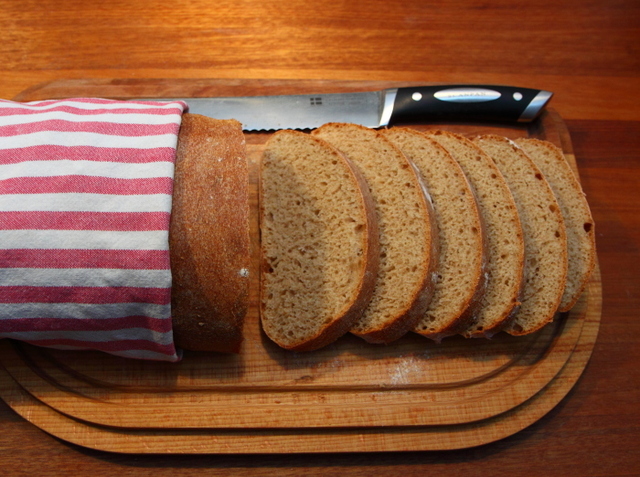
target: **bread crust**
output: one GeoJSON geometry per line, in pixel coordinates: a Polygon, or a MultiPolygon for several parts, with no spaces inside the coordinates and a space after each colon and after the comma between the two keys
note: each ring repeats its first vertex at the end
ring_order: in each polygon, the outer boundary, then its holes
{"type": "Polygon", "coordinates": [[[217,120],[194,114],[184,114],[178,140],[170,231],[169,235],[172,276],[172,311],[174,339],[178,347],[188,350],[226,352],[239,352],[243,336],[243,323],[249,304],[249,280],[250,258],[248,172],[244,137],[240,123],[234,120],[217,120]]]}

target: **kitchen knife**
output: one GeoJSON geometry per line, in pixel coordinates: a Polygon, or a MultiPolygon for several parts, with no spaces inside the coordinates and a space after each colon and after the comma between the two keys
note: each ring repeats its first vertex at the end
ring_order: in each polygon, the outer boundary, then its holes
{"type": "Polygon", "coordinates": [[[188,112],[207,116],[218,119],[235,119],[242,123],[244,130],[312,129],[329,122],[347,122],[375,128],[406,122],[461,121],[524,122],[533,121],[552,97],[552,93],[540,90],[507,86],[479,85],[439,85],[431,86],[403,87],[370,92],[211,98],[178,98],[189,104],[188,112]]]}

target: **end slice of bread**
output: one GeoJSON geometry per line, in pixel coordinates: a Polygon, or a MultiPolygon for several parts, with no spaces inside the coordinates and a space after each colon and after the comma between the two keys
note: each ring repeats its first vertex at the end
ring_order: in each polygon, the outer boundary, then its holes
{"type": "Polygon", "coordinates": [[[595,267],[596,257],[595,232],[594,222],[585,195],[575,174],[566,160],[562,151],[556,146],[549,142],[531,138],[523,138],[515,141],[533,161],[545,176],[551,187],[559,204],[565,222],[568,247],[568,270],[566,286],[559,308],[561,312],[570,310],[575,304],[584,290],[595,267]]]}
{"type": "Polygon", "coordinates": [[[520,308],[505,329],[509,334],[516,335],[528,334],[538,330],[553,320],[565,288],[567,272],[567,245],[564,221],[557,201],[549,185],[541,171],[527,155],[509,139],[494,135],[475,137],[474,142],[493,159],[505,178],[516,201],[524,232],[525,254],[525,278],[520,308]]]}
{"type": "Polygon", "coordinates": [[[434,229],[438,234],[439,249],[438,262],[435,272],[434,293],[431,301],[425,313],[414,329],[416,333],[438,341],[445,337],[459,332],[465,318],[464,314],[474,300],[482,282],[483,249],[480,216],[471,188],[461,167],[442,146],[422,133],[408,128],[394,127],[381,132],[405,154],[417,167],[427,188],[433,204],[433,217],[436,223],[434,229]]]}
{"type": "Polygon", "coordinates": [[[444,147],[460,165],[471,185],[480,211],[485,237],[484,286],[481,294],[467,312],[473,317],[470,324],[461,334],[470,337],[489,337],[501,330],[509,320],[519,304],[523,273],[524,253],[523,233],[515,201],[503,176],[491,158],[470,140],[460,135],[445,131],[430,131],[427,135],[444,147]]]}
{"type": "Polygon", "coordinates": [[[341,123],[331,123],[316,129],[312,134],[331,143],[352,161],[366,179],[374,199],[380,234],[380,268],[373,298],[360,320],[356,323],[350,332],[370,342],[379,343],[388,343],[399,338],[414,328],[425,312],[432,295],[435,239],[437,235],[432,232],[428,200],[424,192],[424,187],[414,167],[401,151],[377,131],[353,124],[341,123]]]}
{"type": "Polygon", "coordinates": [[[239,122],[232,120],[218,120],[194,114],[184,114],[180,131],[175,168],[170,235],[170,252],[172,275],[172,314],[174,337],[177,346],[184,349],[198,351],[238,352],[243,338],[243,323],[249,304],[249,273],[250,255],[249,222],[249,176],[244,136],[239,122]]]}
{"type": "Polygon", "coordinates": [[[378,232],[373,202],[365,181],[341,153],[321,139],[296,131],[281,131],[274,134],[266,145],[261,166],[260,199],[260,220],[262,261],[261,280],[261,324],[268,337],[283,348],[298,351],[314,350],[329,344],[350,330],[371,300],[378,271],[378,232]]]}

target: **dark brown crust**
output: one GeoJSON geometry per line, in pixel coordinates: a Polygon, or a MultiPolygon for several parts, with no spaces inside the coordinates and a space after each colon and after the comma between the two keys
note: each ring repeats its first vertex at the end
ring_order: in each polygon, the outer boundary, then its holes
{"type": "Polygon", "coordinates": [[[177,150],[170,234],[170,250],[172,274],[172,310],[174,339],[178,348],[200,351],[238,352],[242,341],[243,324],[249,301],[249,281],[248,274],[250,261],[248,175],[244,136],[239,122],[231,120],[225,121],[211,119],[200,115],[185,114],[182,121],[177,150]]]}
{"type": "MultiPolygon", "coordinates": [[[[379,267],[379,235],[374,202],[365,179],[357,169],[347,158],[331,145],[322,140],[300,132],[287,130],[278,132],[274,134],[302,134],[311,139],[323,143],[326,148],[330,149],[346,163],[354,176],[360,189],[366,220],[367,239],[365,245],[365,265],[360,281],[360,287],[353,302],[348,305],[334,320],[315,335],[304,341],[294,345],[286,345],[270,338],[280,346],[288,350],[301,352],[317,350],[333,342],[348,332],[363,313],[372,298],[379,267]]],[[[261,222],[265,212],[264,208],[260,199],[260,214],[261,222]]],[[[259,197],[263,197],[263,185],[261,180],[259,197]]],[[[261,320],[265,320],[263,310],[261,305],[261,320]]],[[[263,279],[261,279],[261,294],[264,290],[263,279]]],[[[263,264],[267,262],[263,259],[263,264]]]]}

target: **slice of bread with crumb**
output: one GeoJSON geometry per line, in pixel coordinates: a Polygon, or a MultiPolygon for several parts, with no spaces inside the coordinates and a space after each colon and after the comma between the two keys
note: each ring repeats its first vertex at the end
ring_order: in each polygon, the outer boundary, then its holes
{"type": "Polygon", "coordinates": [[[432,295],[435,239],[438,235],[433,233],[427,197],[415,168],[399,149],[377,131],[353,124],[341,123],[329,123],[315,130],[312,134],[331,143],[348,157],[361,172],[368,184],[374,199],[380,234],[380,268],[373,298],[360,320],[356,323],[350,332],[370,342],[379,343],[388,343],[399,338],[414,328],[425,312],[432,295]]]}
{"type": "Polygon", "coordinates": [[[484,290],[478,302],[470,312],[474,318],[463,334],[469,337],[490,337],[501,330],[509,320],[519,304],[523,273],[524,253],[523,233],[515,201],[502,174],[490,157],[468,139],[460,135],[445,131],[429,131],[428,136],[444,147],[457,160],[472,186],[479,207],[485,234],[485,279],[484,290]]]}
{"type": "Polygon", "coordinates": [[[442,146],[418,131],[408,128],[394,127],[380,132],[393,143],[416,165],[429,192],[433,205],[433,216],[435,220],[439,246],[438,264],[435,273],[434,294],[427,310],[414,329],[416,333],[438,341],[445,337],[459,332],[462,324],[466,329],[465,314],[481,289],[483,257],[483,238],[479,212],[469,184],[460,166],[442,146]]]}
{"type": "Polygon", "coordinates": [[[283,348],[298,351],[311,351],[327,345],[349,331],[362,314],[372,296],[377,275],[379,258],[378,235],[374,206],[365,181],[343,155],[321,139],[296,131],[281,131],[274,134],[266,145],[261,166],[260,195],[260,220],[262,261],[261,280],[261,324],[268,337],[283,348]]]}
{"type": "Polygon", "coordinates": [[[596,257],[595,234],[594,222],[585,195],[575,174],[566,160],[562,151],[556,146],[549,142],[531,138],[524,138],[514,141],[529,156],[542,172],[549,183],[559,204],[565,222],[568,248],[568,272],[565,290],[558,310],[564,312],[570,310],[575,304],[584,290],[595,267],[596,257]]]}
{"type": "Polygon", "coordinates": [[[516,201],[524,232],[525,252],[525,279],[520,308],[505,329],[511,335],[522,335],[534,332],[553,320],[564,291],[567,273],[567,242],[564,221],[557,201],[549,185],[541,171],[527,155],[514,143],[508,139],[497,135],[486,135],[475,138],[474,142],[493,159],[505,178],[516,201]]]}

